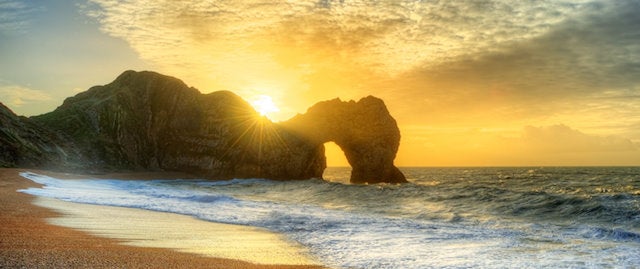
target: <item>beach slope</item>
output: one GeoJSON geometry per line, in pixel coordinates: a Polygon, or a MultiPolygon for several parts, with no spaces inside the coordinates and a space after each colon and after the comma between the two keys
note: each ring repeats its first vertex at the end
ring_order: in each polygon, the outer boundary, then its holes
{"type": "MultiPolygon", "coordinates": [[[[49,209],[33,205],[34,197],[16,190],[39,186],[34,183],[18,175],[26,169],[8,169],[2,168],[0,172],[0,246],[0,268],[156,268],[321,268],[313,265],[260,265],[238,260],[206,257],[202,255],[174,251],[166,248],[140,247],[125,245],[120,240],[102,237],[98,237],[82,231],[50,224],[48,220],[61,217],[61,215],[49,209]]],[[[33,171],[39,173],[47,174],[47,171],[33,171]]]]}

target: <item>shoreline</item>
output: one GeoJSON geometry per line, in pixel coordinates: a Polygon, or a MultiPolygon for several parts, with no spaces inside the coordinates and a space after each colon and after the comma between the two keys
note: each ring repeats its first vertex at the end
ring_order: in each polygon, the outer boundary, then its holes
{"type": "MultiPolygon", "coordinates": [[[[28,171],[65,179],[82,178],[113,178],[134,179],[163,178],[162,173],[151,173],[88,175],[68,174],[34,169],[0,168],[0,209],[2,213],[0,217],[0,267],[14,268],[18,267],[37,268],[152,268],[292,268],[325,268],[317,265],[262,265],[234,259],[214,257],[182,252],[165,248],[124,245],[126,240],[97,236],[78,229],[73,229],[50,224],[50,219],[58,219],[64,215],[53,210],[34,205],[37,197],[16,191],[40,185],[21,177],[18,173],[28,171]]],[[[175,178],[180,176],[164,174],[164,178],[175,178]]],[[[240,252],[239,257],[244,256],[240,252]]]]}

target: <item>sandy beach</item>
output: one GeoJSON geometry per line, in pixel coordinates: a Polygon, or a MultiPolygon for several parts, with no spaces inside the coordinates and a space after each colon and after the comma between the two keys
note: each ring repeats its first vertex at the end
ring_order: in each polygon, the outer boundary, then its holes
{"type": "MultiPolygon", "coordinates": [[[[0,169],[0,243],[0,268],[191,268],[321,268],[313,265],[260,265],[235,259],[214,258],[202,255],[175,251],[167,248],[131,246],[125,244],[124,240],[92,235],[92,233],[51,224],[52,220],[60,220],[61,214],[50,209],[34,205],[35,197],[16,191],[38,185],[20,176],[25,169],[0,169]]],[[[116,175],[93,175],[89,177],[132,178],[167,178],[184,177],[188,175],[146,174],[120,174],[116,175]]],[[[34,172],[62,178],[83,177],[73,175],[28,169],[34,172]]],[[[239,252],[248,251],[242,248],[239,252]]],[[[42,199],[37,202],[43,204],[42,199]]]]}

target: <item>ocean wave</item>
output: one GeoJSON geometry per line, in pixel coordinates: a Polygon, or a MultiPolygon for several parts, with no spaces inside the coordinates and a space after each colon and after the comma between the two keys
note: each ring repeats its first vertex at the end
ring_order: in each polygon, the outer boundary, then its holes
{"type": "Polygon", "coordinates": [[[595,173],[608,175],[597,179],[592,170],[575,175],[563,170],[552,172],[542,169],[464,169],[435,170],[423,169],[414,171],[413,183],[400,185],[354,185],[316,180],[285,182],[260,179],[217,181],[191,180],[61,180],[32,173],[22,173],[24,177],[44,185],[44,188],[30,188],[22,192],[76,202],[131,207],[184,214],[211,221],[260,227],[284,234],[289,238],[309,248],[311,253],[331,267],[347,268],[495,267],[500,264],[509,267],[579,267],[585,261],[598,267],[611,263],[605,255],[619,258],[616,262],[624,267],[640,266],[636,251],[640,246],[639,217],[640,198],[633,194],[639,183],[625,176],[618,178],[609,171],[595,173]],[[597,191],[598,186],[612,191],[597,191]]]}
{"type": "Polygon", "coordinates": [[[618,228],[610,229],[612,228],[594,227],[586,227],[588,228],[583,228],[580,234],[585,238],[591,239],[610,240],[625,242],[631,242],[640,243],[640,233],[636,232],[629,231],[622,229],[618,228]]]}

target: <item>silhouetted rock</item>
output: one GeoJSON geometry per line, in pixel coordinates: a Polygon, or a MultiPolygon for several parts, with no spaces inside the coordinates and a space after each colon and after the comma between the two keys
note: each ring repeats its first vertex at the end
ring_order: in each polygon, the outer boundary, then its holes
{"type": "Polygon", "coordinates": [[[266,178],[283,180],[321,178],[326,165],[323,142],[335,141],[344,151],[353,168],[351,182],[406,182],[404,176],[393,164],[400,137],[396,122],[389,114],[382,100],[370,96],[357,102],[325,101],[312,106],[306,114],[297,116],[282,124],[275,124],[260,115],[245,101],[231,92],[225,91],[202,94],[196,89],[188,86],[178,79],[153,72],[126,71],[110,84],[92,87],[87,91],[66,99],[62,105],[52,112],[27,119],[17,117],[3,106],[0,113],[2,124],[2,166],[58,164],[63,167],[80,167],[89,171],[179,171],[214,179],[243,178],[266,178]]]}
{"type": "Polygon", "coordinates": [[[382,182],[399,183],[407,182],[405,177],[393,163],[399,146],[400,133],[395,120],[390,115],[382,100],[372,96],[368,96],[357,102],[353,101],[346,102],[336,99],[315,104],[304,114],[297,116],[282,124],[289,130],[307,139],[312,145],[322,145],[326,142],[331,141],[335,142],[344,152],[348,161],[352,167],[351,183],[378,183],[382,182]]]}

